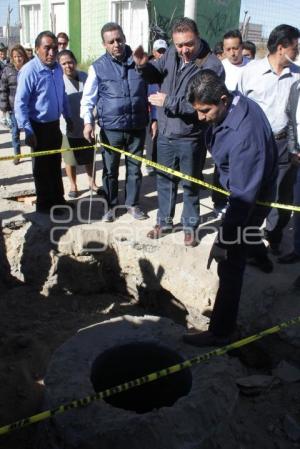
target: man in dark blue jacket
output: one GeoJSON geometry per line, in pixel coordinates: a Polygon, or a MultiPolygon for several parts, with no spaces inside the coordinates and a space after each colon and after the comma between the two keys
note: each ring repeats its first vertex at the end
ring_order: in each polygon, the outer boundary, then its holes
{"type": "MultiPolygon", "coordinates": [[[[106,49],[106,54],[102,56],[90,67],[81,102],[81,116],[84,120],[84,137],[91,143],[94,136],[94,123],[93,110],[96,105],[101,135],[103,143],[128,151],[135,155],[142,156],[145,138],[145,130],[148,120],[147,84],[136,70],[131,49],[125,43],[125,37],[121,27],[115,23],[108,23],[103,26],[101,33],[103,44],[106,49]]],[[[108,204],[108,209],[103,217],[103,221],[112,222],[115,218],[114,208],[118,203],[118,175],[120,159],[120,154],[104,147],[103,154],[103,186],[108,204]]],[[[134,218],[139,220],[147,218],[145,214],[139,207],[139,196],[142,178],[140,163],[130,158],[126,158],[125,205],[128,211],[134,218]]]]}
{"type": "MultiPolygon", "coordinates": [[[[212,54],[206,42],[200,38],[196,23],[187,17],[176,20],[172,28],[173,44],[159,60],[148,62],[142,47],[137,48],[133,55],[139,71],[148,82],[161,84],[160,92],[149,96],[150,103],[158,107],[158,123],[157,162],[166,166],[197,178],[201,178],[206,155],[206,151],[203,137],[206,125],[198,121],[196,112],[185,98],[187,84],[191,77],[203,69],[208,68],[213,70],[221,77],[225,78],[223,66],[216,56],[212,54]]],[[[172,230],[176,202],[178,179],[164,173],[158,173],[157,179],[158,205],[157,224],[148,234],[149,238],[156,239],[161,237],[172,230]]],[[[183,210],[181,220],[185,234],[184,241],[186,246],[196,246],[197,242],[195,232],[199,223],[199,186],[184,180],[182,184],[183,188],[183,210]]]]}
{"type": "Polygon", "coordinates": [[[269,202],[274,199],[276,192],[276,180],[278,168],[277,149],[270,125],[263,111],[256,103],[237,92],[229,93],[224,83],[211,70],[205,70],[192,79],[188,89],[187,98],[198,113],[199,122],[212,123],[210,143],[212,156],[220,173],[220,181],[223,187],[230,192],[228,207],[209,257],[208,268],[214,258],[218,264],[218,273],[220,282],[208,331],[186,334],[184,338],[188,343],[199,346],[221,344],[228,344],[235,329],[244,271],[247,255],[254,257],[267,272],[272,270],[272,265],[267,256],[267,249],[263,243],[260,228],[270,210],[268,206],[259,205],[256,201],[269,202]]]}

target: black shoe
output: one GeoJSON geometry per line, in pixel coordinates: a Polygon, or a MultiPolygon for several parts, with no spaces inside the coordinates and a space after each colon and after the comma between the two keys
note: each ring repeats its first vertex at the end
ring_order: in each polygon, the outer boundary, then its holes
{"type": "Polygon", "coordinates": [[[292,252],[282,256],[278,258],[278,263],[283,264],[291,264],[295,263],[300,262],[300,255],[296,254],[293,250],[292,252]]]}
{"type": "Polygon", "coordinates": [[[225,346],[231,343],[237,339],[237,334],[233,333],[227,336],[217,336],[208,330],[206,331],[195,331],[189,332],[183,335],[183,341],[191,345],[200,347],[207,346],[225,346]]]}
{"type": "Polygon", "coordinates": [[[270,273],[272,272],[274,267],[272,262],[268,257],[267,255],[263,255],[265,256],[252,257],[248,259],[247,258],[247,263],[252,266],[256,267],[265,273],[270,273]]]}

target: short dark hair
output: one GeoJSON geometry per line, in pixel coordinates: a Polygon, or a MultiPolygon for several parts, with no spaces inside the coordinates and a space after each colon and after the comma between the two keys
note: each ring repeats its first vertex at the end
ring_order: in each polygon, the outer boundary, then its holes
{"type": "Polygon", "coordinates": [[[251,41],[244,41],[242,47],[244,49],[249,50],[252,54],[253,58],[255,57],[256,53],[256,45],[251,41]]]}
{"type": "Polygon", "coordinates": [[[219,41],[221,42],[216,43],[212,51],[215,55],[222,54],[223,54],[223,42],[219,41]]]}
{"type": "Polygon", "coordinates": [[[241,45],[242,43],[242,37],[241,32],[237,29],[233,30],[231,30],[225,33],[223,37],[223,42],[226,39],[238,38],[240,42],[241,45]]]}
{"type": "Polygon", "coordinates": [[[285,48],[292,44],[293,40],[300,38],[300,34],[299,29],[289,25],[281,24],[273,29],[270,34],[268,39],[267,46],[270,54],[276,53],[278,46],[281,45],[285,48]]]}
{"type": "Polygon", "coordinates": [[[68,42],[69,42],[69,38],[67,34],[64,32],[59,32],[57,35],[57,39],[62,38],[66,39],[67,41],[68,42]]]}
{"type": "Polygon", "coordinates": [[[209,69],[206,69],[193,76],[188,84],[186,97],[187,101],[193,104],[196,102],[201,102],[201,103],[218,105],[221,101],[221,96],[226,95],[229,99],[230,94],[227,88],[224,83],[218,75],[213,71],[209,69]]]}
{"type": "Polygon", "coordinates": [[[124,37],[125,37],[122,27],[117,23],[113,22],[108,22],[102,27],[101,32],[102,41],[104,42],[104,34],[107,32],[113,31],[117,30],[121,32],[124,37]]]}
{"type": "Polygon", "coordinates": [[[181,33],[185,32],[190,31],[199,36],[199,33],[197,25],[195,21],[189,18],[185,17],[181,18],[179,18],[175,20],[172,26],[171,34],[172,33],[181,33]]]}
{"type": "Polygon", "coordinates": [[[55,35],[55,34],[50,31],[44,31],[40,33],[39,33],[35,40],[35,48],[38,48],[41,44],[42,38],[46,36],[46,37],[50,37],[52,39],[57,43],[57,39],[55,35]]]}
{"type": "Polygon", "coordinates": [[[71,50],[65,49],[58,53],[57,58],[59,62],[61,60],[59,59],[63,56],[67,56],[71,57],[74,61],[76,65],[77,64],[77,60],[74,54],[71,50]]]}

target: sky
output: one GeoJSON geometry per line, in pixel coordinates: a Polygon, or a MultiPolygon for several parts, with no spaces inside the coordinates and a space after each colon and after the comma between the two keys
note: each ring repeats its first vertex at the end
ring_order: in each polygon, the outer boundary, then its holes
{"type": "Polygon", "coordinates": [[[250,22],[264,25],[263,26],[263,33],[264,37],[268,36],[273,28],[280,24],[288,24],[300,28],[300,5],[298,0],[241,0],[240,21],[242,22],[244,18],[244,11],[248,11],[248,16],[251,16],[250,22]]]}
{"type": "Polygon", "coordinates": [[[11,25],[14,25],[18,23],[18,0],[0,0],[0,26],[6,25],[7,18],[8,4],[13,10],[11,16],[11,25]]]}
{"type": "MultiPolygon", "coordinates": [[[[263,24],[263,33],[266,37],[274,27],[282,23],[286,23],[300,28],[300,5],[298,0],[241,0],[241,4],[240,21],[243,21],[244,15],[244,11],[247,11],[251,18],[250,22],[263,24]]],[[[18,23],[18,0],[0,0],[0,26],[5,25],[7,18],[7,12],[8,4],[13,10],[11,17],[11,24],[13,25],[18,23]]]]}

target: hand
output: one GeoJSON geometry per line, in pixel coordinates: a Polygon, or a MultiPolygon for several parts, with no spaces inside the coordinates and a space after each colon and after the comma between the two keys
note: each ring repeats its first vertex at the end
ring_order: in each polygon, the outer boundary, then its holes
{"type": "Polygon", "coordinates": [[[164,103],[167,96],[167,94],[160,92],[155,93],[157,94],[153,94],[148,97],[148,100],[150,104],[156,106],[161,107],[165,104],[164,103]]]}
{"type": "Polygon", "coordinates": [[[71,118],[66,118],[66,128],[67,132],[71,133],[73,130],[74,126],[73,122],[71,118]]]}
{"type": "Polygon", "coordinates": [[[25,144],[34,149],[37,147],[37,139],[34,133],[33,134],[27,135],[26,134],[25,140],[25,144]]]}
{"type": "Polygon", "coordinates": [[[148,62],[148,56],[145,52],[142,46],[139,46],[134,50],[133,55],[133,59],[138,68],[138,66],[142,66],[148,62]]]}
{"type": "Polygon", "coordinates": [[[158,130],[158,125],[157,120],[153,120],[150,127],[150,132],[152,140],[156,137],[158,130]]]}
{"type": "Polygon", "coordinates": [[[227,249],[219,247],[217,242],[214,242],[210,252],[207,264],[207,270],[209,270],[213,259],[218,263],[227,260],[227,249]]]}
{"type": "Polygon", "coordinates": [[[291,155],[291,161],[292,165],[294,165],[298,167],[300,167],[300,153],[295,153],[291,155]]]}
{"type": "Polygon", "coordinates": [[[95,136],[94,132],[94,128],[93,128],[92,124],[85,124],[84,127],[83,133],[84,137],[88,142],[93,143],[95,136]]]}

